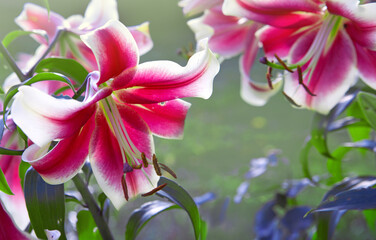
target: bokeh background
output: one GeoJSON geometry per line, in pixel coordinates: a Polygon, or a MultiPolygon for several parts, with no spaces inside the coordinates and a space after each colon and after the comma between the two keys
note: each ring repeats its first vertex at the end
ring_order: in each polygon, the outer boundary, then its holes
{"type": "MultiPolygon", "coordinates": [[[[214,81],[214,91],[210,100],[194,99],[186,99],[193,104],[186,120],[184,140],[170,140],[155,138],[156,148],[158,159],[172,168],[178,175],[177,181],[193,196],[198,196],[212,191],[217,199],[201,206],[200,211],[209,225],[208,239],[250,239],[254,238],[252,225],[256,211],[277,192],[281,190],[283,180],[303,177],[299,160],[299,152],[310,129],[313,113],[306,110],[295,109],[287,102],[281,93],[273,97],[265,107],[256,107],[248,105],[240,99],[240,76],[238,68],[238,57],[223,63],[219,74],[214,81]],[[247,193],[240,204],[234,203],[233,198],[239,185],[244,181],[244,174],[248,171],[250,159],[267,156],[274,149],[280,149],[279,159],[285,159],[289,161],[279,161],[278,165],[269,169],[264,175],[252,180],[247,193]]],[[[177,0],[119,0],[118,5],[120,20],[126,25],[136,25],[146,21],[150,21],[150,32],[155,45],[148,54],[141,57],[141,62],[162,59],[171,60],[184,65],[186,60],[178,55],[179,49],[195,43],[193,34],[186,24],[187,18],[183,16],[177,0]]],[[[162,214],[151,221],[141,232],[138,239],[193,239],[193,232],[188,218],[183,211],[175,210],[162,214]]],[[[0,0],[0,36],[1,40],[10,31],[18,29],[13,19],[22,11],[22,6],[27,1],[15,0],[0,0]]],[[[130,213],[144,202],[159,198],[154,196],[149,198],[139,198],[132,201],[111,219],[111,227],[121,240],[125,230],[125,225],[130,213]]],[[[84,13],[89,0],[49,0],[51,9],[65,17],[84,13]]],[[[312,188],[305,191],[298,198],[298,203],[313,206],[317,205],[327,189],[312,188]]],[[[24,37],[13,42],[9,50],[16,56],[17,52],[33,52],[37,45],[30,37],[24,37]]],[[[346,229],[358,236],[365,230],[364,223],[357,220],[341,223],[339,228],[346,229]]],[[[312,174],[325,172],[326,164],[324,159],[313,153],[310,163],[312,174]]],[[[252,71],[255,79],[265,81],[265,67],[257,64],[252,71]]],[[[359,164],[352,165],[344,163],[344,168],[354,172],[359,167],[364,174],[372,171],[359,164]]],[[[9,74],[9,70],[1,66],[0,82],[9,74]]],[[[43,6],[43,0],[29,1],[43,6]]],[[[367,164],[374,164],[371,158],[367,164]]]]}

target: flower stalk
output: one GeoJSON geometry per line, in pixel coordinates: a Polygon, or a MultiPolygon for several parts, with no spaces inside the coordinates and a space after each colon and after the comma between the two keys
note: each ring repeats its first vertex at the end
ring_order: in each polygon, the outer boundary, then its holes
{"type": "Polygon", "coordinates": [[[99,207],[95,201],[92,195],[88,189],[82,178],[81,178],[78,173],[76,176],[72,178],[73,181],[77,189],[80,193],[89,210],[91,213],[100,233],[103,239],[114,239],[110,231],[107,223],[103,217],[102,213],[99,207]]]}

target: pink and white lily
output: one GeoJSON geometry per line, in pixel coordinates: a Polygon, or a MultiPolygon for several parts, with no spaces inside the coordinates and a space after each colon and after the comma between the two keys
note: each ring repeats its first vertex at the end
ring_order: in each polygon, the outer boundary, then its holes
{"type": "Polygon", "coordinates": [[[375,52],[376,48],[376,26],[375,3],[360,4],[354,0],[329,0],[325,1],[311,0],[288,0],[284,1],[266,0],[225,0],[223,10],[225,14],[241,17],[260,22],[267,25],[257,33],[265,51],[266,57],[273,58],[275,54],[286,61],[295,71],[286,73],[284,91],[298,105],[326,114],[334,107],[352,85],[356,83],[358,76],[372,88],[376,88],[375,52]],[[296,69],[299,64],[302,70],[301,77],[296,69]]]}
{"type": "Polygon", "coordinates": [[[4,208],[2,203],[0,200],[0,222],[1,220],[0,229],[0,239],[8,239],[27,240],[34,239],[32,236],[22,231],[17,227],[8,213],[4,208]]]}
{"type": "MultiPolygon", "coordinates": [[[[82,35],[102,26],[111,19],[118,20],[117,4],[116,0],[93,0],[89,3],[84,16],[78,15],[74,15],[66,19],[60,15],[52,11],[48,12],[48,10],[35,4],[29,3],[25,4],[23,11],[15,20],[18,25],[25,31],[42,30],[46,32],[49,42],[43,37],[39,35],[32,35],[41,45],[48,45],[55,38],[59,31],[64,30],[65,32],[60,38],[59,42],[52,52],[50,56],[61,56],[75,59],[81,63],[89,71],[97,70],[96,60],[90,49],[79,39],[79,35],[82,35]]],[[[137,42],[140,54],[145,54],[152,48],[153,44],[149,32],[149,24],[146,22],[140,25],[129,27],[130,31],[137,42]]]]}
{"type": "Polygon", "coordinates": [[[252,105],[261,106],[265,104],[270,97],[277,93],[281,86],[281,77],[269,84],[265,82],[255,81],[250,77],[250,73],[259,48],[258,45],[258,41],[255,37],[255,32],[263,25],[256,22],[247,20],[246,18],[241,18],[233,16],[227,16],[222,13],[222,5],[223,1],[219,1],[215,6],[205,10],[204,15],[186,22],[195,33],[196,40],[199,41],[205,38],[209,38],[209,47],[213,52],[218,54],[225,59],[233,57],[242,53],[240,60],[241,86],[241,96],[243,100],[252,105]]]}
{"type": "Polygon", "coordinates": [[[57,184],[69,180],[80,170],[88,156],[98,184],[117,208],[121,207],[127,199],[154,189],[159,178],[154,169],[153,162],[154,147],[152,134],[167,138],[180,138],[183,132],[184,122],[190,104],[177,98],[190,97],[208,98],[211,94],[213,78],[219,70],[219,65],[214,55],[206,48],[192,56],[185,67],[169,61],[156,61],[139,64],[139,52],[135,41],[128,29],[118,21],[110,21],[102,27],[80,37],[93,52],[98,62],[99,72],[95,71],[89,75],[85,98],[82,102],[72,99],[57,99],[35,88],[26,86],[20,87],[11,109],[11,113],[16,123],[35,144],[26,149],[22,157],[23,160],[29,162],[48,183],[57,184]],[[50,151],[50,141],[59,141],[50,151]]]}

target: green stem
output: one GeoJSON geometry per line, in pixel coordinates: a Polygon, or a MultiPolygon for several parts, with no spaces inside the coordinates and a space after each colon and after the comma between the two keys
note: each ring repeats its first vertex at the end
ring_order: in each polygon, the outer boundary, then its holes
{"type": "Polygon", "coordinates": [[[8,63],[9,65],[16,74],[20,80],[21,81],[25,81],[27,78],[28,77],[24,74],[22,72],[18,66],[17,65],[15,61],[10,54],[4,45],[0,41],[0,51],[8,63]]]}
{"type": "Polygon", "coordinates": [[[88,189],[82,178],[78,174],[72,179],[76,187],[82,196],[83,199],[92,215],[94,220],[103,239],[114,239],[108,227],[108,225],[103,216],[96,202],[91,194],[88,189]]]}
{"type": "Polygon", "coordinates": [[[65,31],[63,29],[59,29],[56,34],[55,37],[46,50],[36,63],[33,66],[26,74],[27,78],[31,78],[33,76],[35,69],[40,62],[41,61],[46,57],[55,46],[58,41],[60,37],[65,31]]]}

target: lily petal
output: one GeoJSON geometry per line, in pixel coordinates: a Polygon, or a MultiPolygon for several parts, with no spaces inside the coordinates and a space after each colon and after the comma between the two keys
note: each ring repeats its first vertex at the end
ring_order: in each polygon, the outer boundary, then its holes
{"type": "Polygon", "coordinates": [[[84,17],[83,22],[79,28],[81,30],[83,30],[88,31],[93,30],[102,26],[110,20],[112,19],[117,20],[119,19],[117,8],[117,1],[115,0],[91,0],[86,9],[84,17]]]}
{"type": "Polygon", "coordinates": [[[308,0],[303,1],[301,0],[286,0],[282,1],[276,0],[224,0],[223,7],[223,13],[226,15],[241,17],[245,17],[248,19],[276,27],[300,27],[316,23],[320,18],[319,12],[322,10],[316,1],[308,0]]]}
{"type": "Polygon", "coordinates": [[[123,101],[127,103],[157,103],[185,97],[200,97],[205,99],[209,98],[212,92],[212,85],[214,77],[219,72],[219,65],[218,61],[211,51],[207,48],[196,53],[190,58],[186,66],[182,67],[174,62],[168,61],[158,61],[148,62],[141,64],[135,68],[126,70],[114,79],[111,86],[114,90],[120,90],[115,92],[116,96],[123,101]]]}
{"type": "MultiPolygon", "coordinates": [[[[101,188],[118,210],[126,201],[121,182],[121,180],[124,174],[123,170],[124,164],[118,141],[109,126],[103,112],[99,110],[96,115],[96,127],[90,145],[89,156],[93,172],[96,179],[101,188]]],[[[123,120],[126,129],[131,139],[140,152],[144,152],[149,159],[154,151],[153,146],[153,142],[150,131],[145,123],[135,111],[124,105],[119,105],[118,108],[123,120]]],[[[140,193],[144,193],[149,191],[156,187],[159,178],[155,173],[152,166],[147,167],[149,168],[136,169],[126,174],[126,180],[128,188],[128,193],[129,197],[133,197],[140,193]]]]}
{"type": "Polygon", "coordinates": [[[128,27],[129,30],[136,42],[139,50],[139,54],[142,55],[146,54],[148,52],[152,49],[153,45],[153,42],[150,35],[149,30],[149,22],[145,22],[141,24],[140,25],[128,27]]]}
{"type": "Polygon", "coordinates": [[[83,102],[72,99],[57,99],[35,88],[27,86],[22,86],[16,95],[11,110],[14,121],[32,141],[40,147],[44,146],[53,140],[68,137],[74,134],[84,125],[94,112],[96,107],[94,103],[103,98],[111,94],[111,90],[107,88],[99,90],[95,95],[83,102]]]}
{"type": "MultiPolygon", "coordinates": [[[[37,5],[30,3],[26,3],[23,10],[19,16],[14,20],[22,29],[26,31],[37,30],[42,30],[46,31],[50,41],[54,38],[57,32],[58,28],[64,26],[64,18],[60,15],[52,11],[48,12],[48,10],[37,5]]],[[[43,44],[47,44],[46,39],[41,36],[37,35],[32,36],[39,42],[43,44]]]]}
{"type": "Polygon", "coordinates": [[[92,50],[97,60],[100,72],[100,80],[98,84],[99,85],[118,75],[126,69],[134,67],[138,64],[139,58],[139,54],[137,45],[132,35],[126,27],[118,21],[111,20],[102,27],[95,30],[85,35],[82,35],[81,38],[86,45],[92,50]]]}
{"type": "Polygon", "coordinates": [[[184,127],[184,123],[186,116],[191,104],[182,100],[178,99],[177,100],[173,100],[162,103],[152,104],[134,105],[130,105],[141,117],[147,124],[153,134],[159,137],[168,138],[174,138],[181,139],[183,136],[184,127]]]}
{"type": "MultiPolygon", "coordinates": [[[[297,72],[286,74],[285,85],[284,89],[286,94],[291,98],[299,105],[315,110],[323,114],[327,114],[338,102],[342,98],[346,92],[357,80],[356,59],[356,53],[352,42],[349,36],[343,31],[339,31],[330,48],[325,53],[321,53],[314,70],[310,69],[306,73],[303,81],[310,90],[315,96],[310,95],[298,82],[298,76],[297,72]],[[313,71],[309,83],[308,78],[311,71],[313,71]]],[[[297,41],[292,50],[291,62],[295,63],[301,59],[309,47],[314,37],[315,32],[311,32],[297,41]]],[[[303,72],[307,70],[307,66],[311,63],[309,62],[301,67],[303,72]]]]}
{"type": "Polygon", "coordinates": [[[254,23],[245,19],[240,19],[236,17],[223,15],[222,10],[220,5],[204,12],[206,13],[203,16],[189,21],[187,23],[191,29],[195,32],[195,36],[197,41],[210,36],[209,43],[209,47],[212,51],[221,55],[225,57],[231,57],[239,54],[244,50],[247,37],[249,31],[254,23]]]}
{"type": "Polygon", "coordinates": [[[75,135],[66,138],[60,141],[48,152],[49,144],[40,148],[38,145],[34,144],[28,147],[25,151],[22,156],[23,161],[28,162],[42,177],[48,184],[60,184],[69,180],[79,172],[85,162],[89,150],[88,150],[90,138],[95,126],[94,114],[81,130],[77,131],[75,135]]]}
{"type": "Polygon", "coordinates": [[[200,13],[207,9],[211,8],[222,3],[224,1],[222,0],[183,0],[179,1],[178,5],[183,8],[183,13],[187,16],[192,16],[196,14],[200,13]]]}
{"type": "Polygon", "coordinates": [[[4,208],[0,200],[0,217],[1,221],[0,228],[0,239],[9,239],[26,240],[30,240],[32,236],[29,236],[25,233],[16,227],[16,226],[4,208]]]}
{"type": "Polygon", "coordinates": [[[375,51],[371,51],[357,44],[355,44],[357,55],[357,67],[359,71],[360,76],[363,81],[372,88],[376,90],[376,53],[375,51]]]}

